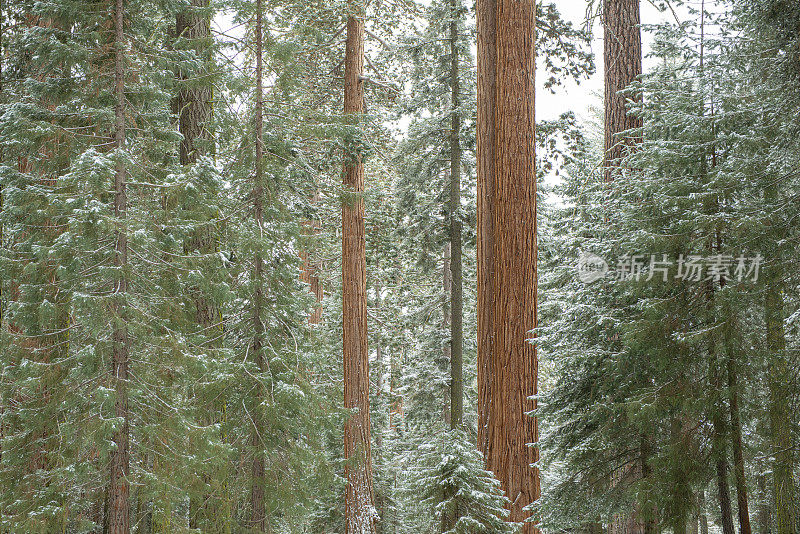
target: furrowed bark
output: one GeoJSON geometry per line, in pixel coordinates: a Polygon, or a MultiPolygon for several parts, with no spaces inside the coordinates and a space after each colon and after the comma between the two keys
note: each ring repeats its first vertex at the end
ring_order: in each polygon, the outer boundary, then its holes
{"type": "MultiPolygon", "coordinates": [[[[347,480],[345,499],[345,534],[367,534],[375,532],[374,495],[372,477],[370,430],[366,276],[364,205],[363,197],[364,183],[364,169],[360,154],[347,152],[343,169],[344,195],[342,206],[343,346],[344,386],[344,407],[358,410],[347,419],[344,431],[345,472],[347,480]]],[[[351,115],[351,125],[357,125],[363,109],[363,82],[364,46],[363,7],[355,4],[350,6],[357,13],[351,13],[347,19],[344,88],[344,114],[351,115]]]]}
{"type": "MultiPolygon", "coordinates": [[[[535,347],[529,342],[530,332],[537,324],[537,264],[534,87],[535,65],[535,2],[531,0],[498,0],[496,20],[497,35],[496,48],[495,144],[492,200],[493,206],[493,233],[494,283],[492,299],[492,378],[490,408],[491,443],[487,451],[487,464],[499,480],[510,501],[510,521],[525,521],[530,515],[523,509],[540,497],[538,468],[530,466],[539,460],[538,449],[528,445],[538,441],[537,420],[527,414],[536,408],[536,401],[529,398],[537,394],[538,363],[535,347]]],[[[534,523],[526,523],[521,531],[525,534],[537,531],[534,523]]]]}
{"type": "Polygon", "coordinates": [[[605,164],[605,179],[610,182],[613,178],[613,171],[628,149],[641,141],[639,136],[620,136],[623,131],[642,127],[642,119],[628,114],[626,102],[627,97],[618,93],[630,85],[642,72],[642,56],[640,24],[640,0],[605,0],[603,7],[605,77],[604,78],[605,126],[604,144],[605,164]]]}

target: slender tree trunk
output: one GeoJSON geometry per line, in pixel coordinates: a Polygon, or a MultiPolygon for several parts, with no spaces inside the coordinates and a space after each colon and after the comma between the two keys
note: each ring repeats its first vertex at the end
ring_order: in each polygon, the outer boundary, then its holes
{"type": "MultiPolygon", "coordinates": [[[[0,0],[0,103],[4,103],[4,88],[3,67],[5,59],[5,55],[4,51],[5,45],[5,28],[4,1],[0,0]]],[[[2,214],[3,210],[4,188],[4,183],[0,183],[0,250],[5,247],[4,232],[4,224],[2,214]]],[[[0,329],[4,329],[4,324],[3,320],[5,311],[5,294],[4,289],[6,280],[0,281],[0,329]]],[[[5,412],[5,407],[0,404],[0,420],[3,420],[3,416],[5,412]]],[[[2,423],[0,423],[0,444],[4,435],[2,423]]],[[[2,164],[4,157],[2,149],[0,147],[0,164],[2,164]]],[[[0,461],[2,458],[2,450],[0,447],[0,461]]]]}
{"type": "Polygon", "coordinates": [[[698,502],[700,525],[700,534],[709,534],[708,516],[707,515],[705,505],[706,507],[705,488],[700,491],[698,498],[699,502],[698,502]]]}
{"type": "Polygon", "coordinates": [[[493,254],[493,205],[495,142],[496,60],[496,22],[497,0],[476,0],[477,40],[477,220],[477,354],[478,416],[477,441],[478,448],[487,456],[491,441],[490,406],[492,374],[492,314],[494,265],[493,254]]]}
{"type": "MultiPolygon", "coordinates": [[[[376,238],[375,257],[375,275],[374,280],[376,325],[375,334],[375,348],[376,356],[375,363],[376,385],[376,395],[379,407],[382,404],[380,400],[382,396],[384,385],[383,377],[384,369],[384,358],[382,342],[382,321],[381,317],[382,299],[382,284],[380,266],[380,241],[376,238]]],[[[388,520],[387,493],[379,491],[375,496],[375,502],[377,515],[376,528],[376,534],[382,534],[387,531],[388,520]]],[[[383,452],[383,432],[384,428],[381,426],[375,430],[375,452],[374,457],[378,466],[378,472],[382,468],[384,456],[383,452]]]]}
{"type": "MultiPolygon", "coordinates": [[[[315,305],[308,318],[309,324],[319,324],[322,317],[322,308],[323,290],[319,274],[320,267],[318,263],[311,255],[307,247],[300,252],[302,262],[301,271],[301,281],[308,284],[311,292],[315,298],[315,305]]],[[[319,222],[315,220],[304,222],[304,233],[310,238],[319,233],[319,222]]],[[[316,192],[311,199],[311,204],[316,204],[319,200],[319,192],[316,192]]]]}
{"type": "MultiPolygon", "coordinates": [[[[344,432],[344,451],[347,482],[345,500],[345,534],[366,534],[375,532],[374,499],[371,458],[369,395],[369,377],[367,339],[367,316],[364,208],[363,194],[364,186],[364,169],[360,153],[346,153],[343,173],[345,190],[342,207],[343,327],[344,403],[345,409],[358,409],[346,422],[344,432]]],[[[351,115],[351,124],[360,124],[359,116],[363,111],[363,85],[362,78],[364,58],[363,28],[363,8],[359,5],[350,5],[358,10],[358,14],[351,14],[347,21],[344,88],[344,112],[351,115]]]]}
{"type": "MultiPolygon", "coordinates": [[[[256,24],[255,29],[256,63],[255,142],[255,169],[253,195],[254,218],[257,228],[261,229],[264,223],[263,208],[264,187],[263,164],[264,153],[263,132],[263,51],[262,0],[256,0],[256,24]]],[[[258,379],[255,390],[254,429],[252,437],[253,451],[252,467],[251,512],[250,527],[258,532],[266,532],[265,493],[265,455],[263,439],[265,428],[261,405],[264,400],[264,387],[262,381],[258,379]]],[[[265,369],[264,355],[265,333],[265,326],[262,316],[265,296],[264,271],[264,264],[260,249],[257,245],[254,260],[253,326],[254,334],[252,351],[257,370],[262,373],[265,369]]]]}
{"type": "MultiPolygon", "coordinates": [[[[768,353],[769,427],[774,499],[775,503],[775,534],[793,534],[795,530],[795,500],[796,490],[793,476],[795,464],[794,449],[794,441],[791,431],[791,416],[790,397],[787,391],[787,385],[790,381],[791,372],[786,353],[786,342],[784,329],[783,296],[783,273],[778,259],[774,264],[764,265],[765,282],[765,307],[766,341],[768,353]]],[[[774,200],[774,192],[770,190],[765,193],[765,199],[774,200]]]]}
{"type": "MultiPolygon", "coordinates": [[[[490,412],[491,442],[486,452],[487,465],[499,480],[510,501],[510,521],[525,521],[530,515],[524,508],[540,497],[538,468],[532,466],[539,458],[538,450],[529,444],[538,442],[537,420],[528,414],[536,408],[537,379],[538,365],[535,347],[529,342],[530,332],[537,324],[537,266],[534,89],[535,61],[535,2],[531,0],[498,0],[496,20],[496,72],[494,169],[492,193],[494,286],[491,300],[487,304],[492,308],[491,331],[493,337],[490,412]]],[[[523,534],[536,532],[534,523],[525,523],[523,534]]]]}
{"type": "MultiPolygon", "coordinates": [[[[711,455],[716,471],[716,478],[723,534],[735,534],[732,512],[728,475],[729,466],[727,457],[726,446],[728,435],[728,426],[725,420],[725,414],[722,402],[718,397],[711,407],[712,432],[711,441],[711,455]]],[[[722,381],[720,375],[721,369],[715,353],[714,344],[712,344],[710,357],[711,359],[709,373],[711,390],[715,395],[721,395],[722,389],[722,381]]]]}
{"type": "Polygon", "coordinates": [[[731,437],[733,448],[733,453],[739,528],[739,534],[751,534],[745,468],[743,453],[742,434],[739,411],[739,403],[737,379],[738,370],[733,354],[729,354],[727,365],[731,428],[731,437]]]}
{"type": "MultiPolygon", "coordinates": [[[[126,534],[130,532],[129,507],[129,445],[128,376],[129,341],[127,327],[127,295],[128,286],[127,273],[127,230],[125,226],[127,209],[126,180],[126,169],[120,155],[115,166],[114,191],[114,214],[117,224],[115,244],[114,265],[118,269],[113,307],[114,325],[112,336],[112,387],[116,394],[115,403],[115,416],[122,422],[112,436],[115,446],[110,458],[109,509],[109,534],[126,534]]],[[[116,0],[114,14],[114,40],[115,60],[114,83],[115,106],[114,145],[117,151],[124,151],[126,134],[124,86],[126,42],[124,28],[125,7],[124,0],[116,0]]]]}
{"type": "MultiPolygon", "coordinates": [[[[442,307],[443,315],[442,330],[450,330],[452,317],[451,310],[452,281],[451,260],[451,243],[447,242],[443,248],[443,263],[442,274],[443,288],[442,307]]],[[[446,425],[450,427],[452,423],[451,415],[452,383],[445,388],[445,395],[443,399],[443,418],[446,425]]],[[[451,343],[447,342],[442,345],[443,360],[451,366],[451,376],[452,374],[452,358],[451,343]]]]}
{"type": "Polygon", "coordinates": [[[450,264],[451,274],[451,361],[450,406],[451,410],[450,423],[452,429],[462,426],[463,416],[463,380],[462,376],[463,356],[463,293],[462,270],[462,244],[460,211],[461,201],[461,150],[460,137],[461,133],[460,106],[459,60],[460,56],[458,48],[460,12],[459,0],[451,0],[450,44],[451,62],[450,82],[451,86],[450,182],[450,239],[451,259],[450,264]]]}
{"type": "Polygon", "coordinates": [[[604,78],[605,128],[605,179],[610,182],[613,178],[613,169],[625,154],[626,148],[639,143],[642,139],[637,136],[623,138],[619,135],[624,131],[642,126],[642,119],[628,114],[626,102],[629,97],[618,93],[627,88],[642,72],[642,55],[640,23],[640,0],[604,0],[603,13],[604,37],[604,56],[605,74],[604,78]]]}
{"type": "Polygon", "coordinates": [[[759,492],[758,519],[759,534],[769,534],[771,531],[771,508],[769,502],[769,493],[767,487],[766,475],[761,471],[757,476],[757,484],[759,492]]]}
{"type": "MultiPolygon", "coordinates": [[[[679,403],[676,410],[670,415],[670,447],[671,451],[670,462],[673,466],[671,503],[667,508],[673,528],[674,534],[687,534],[689,527],[690,511],[693,507],[691,489],[687,478],[687,474],[680,460],[689,453],[687,439],[683,430],[682,407],[679,403]]],[[[697,524],[695,517],[694,525],[695,529],[697,524]]]]}

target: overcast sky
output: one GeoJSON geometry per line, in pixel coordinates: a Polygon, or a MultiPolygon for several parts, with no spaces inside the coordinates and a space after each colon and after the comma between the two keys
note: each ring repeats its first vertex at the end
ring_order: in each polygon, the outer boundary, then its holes
{"type": "MultiPolygon", "coordinates": [[[[594,39],[592,47],[595,54],[596,72],[590,79],[582,81],[580,85],[570,82],[561,87],[556,88],[555,96],[540,86],[537,88],[536,105],[537,120],[555,119],[563,112],[572,110],[581,119],[585,121],[592,117],[591,108],[602,109],[603,87],[603,54],[602,29],[596,19],[594,26],[594,39]]],[[[582,25],[586,15],[586,0],[560,0],[555,2],[563,18],[578,26],[582,25]]],[[[641,9],[641,20],[643,24],[656,24],[667,20],[676,21],[671,12],[661,13],[646,0],[642,0],[641,9]]],[[[648,32],[643,32],[643,54],[647,54],[652,40],[648,32]]],[[[679,17],[688,17],[687,9],[675,8],[679,17]]],[[[646,71],[649,62],[646,58],[644,66],[646,71]]],[[[538,80],[544,80],[546,76],[539,76],[538,80]]]]}

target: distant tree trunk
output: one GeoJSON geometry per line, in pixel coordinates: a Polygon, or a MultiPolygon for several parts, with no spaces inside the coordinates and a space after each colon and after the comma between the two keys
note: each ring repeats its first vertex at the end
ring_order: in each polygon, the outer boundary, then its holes
{"type": "MultiPolygon", "coordinates": [[[[126,182],[126,169],[122,159],[118,156],[115,168],[114,185],[114,215],[118,222],[115,239],[114,265],[118,270],[114,291],[115,295],[112,308],[115,318],[112,336],[112,387],[115,392],[115,416],[122,422],[112,436],[115,446],[111,453],[110,465],[108,529],[110,534],[126,534],[130,532],[129,507],[129,445],[128,376],[129,339],[126,323],[128,319],[127,301],[128,282],[126,272],[128,259],[126,219],[127,207],[126,182]]],[[[124,30],[125,7],[124,0],[115,0],[114,19],[115,68],[114,75],[115,114],[114,131],[114,147],[120,151],[125,149],[126,124],[125,117],[125,64],[126,42],[124,30]]]]}
{"type": "MultiPolygon", "coordinates": [[[[670,477],[673,481],[672,488],[671,503],[667,508],[673,528],[674,534],[686,534],[690,530],[689,521],[693,497],[691,493],[686,471],[679,461],[689,453],[686,435],[683,430],[683,422],[681,410],[682,406],[679,404],[676,410],[670,416],[670,463],[674,465],[673,472],[670,477]]],[[[694,524],[695,530],[697,525],[696,517],[694,524]]]]}
{"type": "Polygon", "coordinates": [[[627,88],[642,72],[642,55],[640,23],[640,0],[605,0],[603,8],[604,42],[604,59],[605,71],[604,82],[605,136],[605,179],[610,182],[613,178],[613,169],[625,154],[626,148],[640,142],[640,137],[620,138],[621,132],[642,126],[641,119],[628,114],[626,103],[627,97],[618,93],[627,88]]]}
{"type": "MultiPolygon", "coordinates": [[[[263,43],[262,0],[256,0],[255,50],[256,60],[255,142],[255,168],[253,196],[254,221],[258,228],[262,228],[264,222],[263,207],[264,187],[263,164],[264,152],[263,129],[263,43]]],[[[257,379],[254,402],[255,406],[252,437],[253,455],[251,470],[252,478],[250,527],[257,532],[265,532],[267,522],[265,508],[265,455],[263,438],[265,429],[261,405],[264,399],[264,387],[262,381],[257,379]]],[[[259,247],[255,248],[254,267],[253,323],[254,332],[252,352],[258,372],[265,372],[264,349],[266,333],[262,316],[265,296],[264,263],[259,247]]]]}
{"type": "Polygon", "coordinates": [[[771,508],[769,502],[769,493],[767,487],[766,475],[761,471],[757,476],[757,484],[759,492],[758,521],[759,534],[769,534],[771,531],[771,508]]]}
{"type": "MultiPolygon", "coordinates": [[[[363,192],[364,188],[364,169],[360,153],[345,153],[344,173],[345,192],[342,208],[343,329],[344,405],[346,409],[358,409],[357,413],[350,416],[345,424],[344,442],[345,471],[347,479],[345,502],[345,534],[366,534],[375,532],[374,503],[371,456],[369,394],[369,370],[368,366],[365,237],[363,192]]],[[[359,14],[348,16],[347,24],[344,87],[344,112],[351,115],[351,125],[360,124],[359,116],[363,111],[363,89],[362,76],[364,59],[363,26],[363,8],[358,5],[359,14]]]]}
{"type": "Polygon", "coordinates": [[[476,6],[477,36],[477,201],[477,352],[478,414],[477,443],[479,450],[486,454],[491,439],[490,408],[492,372],[492,316],[494,263],[493,256],[493,209],[495,138],[496,64],[497,60],[496,41],[496,22],[497,0],[477,0],[476,6]]]}
{"type": "MultiPolygon", "coordinates": [[[[309,289],[315,298],[314,308],[309,315],[308,320],[309,324],[319,324],[322,317],[322,308],[323,290],[319,275],[319,265],[307,248],[305,248],[299,253],[302,261],[300,280],[309,285],[309,289]]],[[[314,220],[304,222],[304,232],[309,238],[319,233],[319,222],[314,220]]],[[[319,201],[319,193],[317,192],[310,198],[313,205],[319,201]]]]}
{"type": "MultiPolygon", "coordinates": [[[[728,435],[728,427],[725,420],[725,415],[721,399],[716,399],[711,408],[712,431],[711,442],[711,455],[715,468],[723,534],[735,534],[732,513],[728,475],[729,466],[727,457],[726,446],[728,435]]],[[[712,343],[709,374],[711,391],[715,392],[714,395],[720,395],[722,390],[722,381],[720,375],[721,370],[714,351],[714,347],[712,343]]]]}
{"type": "MultiPolygon", "coordinates": [[[[442,330],[451,330],[451,321],[452,317],[451,310],[452,281],[451,260],[451,243],[447,242],[443,248],[443,257],[442,276],[443,286],[442,309],[443,313],[442,330]]],[[[451,405],[452,397],[452,383],[446,387],[443,403],[443,418],[446,425],[450,428],[452,419],[451,405]]],[[[447,362],[450,366],[452,376],[452,354],[450,342],[445,342],[442,347],[442,351],[443,361],[447,362]]]]}
{"type": "MultiPolygon", "coordinates": [[[[765,284],[765,304],[766,344],[768,353],[769,429],[770,440],[769,445],[772,458],[772,471],[775,508],[775,534],[793,534],[795,530],[795,501],[796,489],[793,475],[795,466],[794,441],[791,431],[791,415],[790,396],[787,390],[792,374],[786,352],[786,341],[784,328],[783,274],[779,258],[775,262],[764,266],[765,284]]],[[[765,191],[765,200],[774,202],[776,195],[772,186],[765,191]]],[[[774,224],[770,220],[767,227],[774,234],[774,224]]]]}
{"type": "Polygon", "coordinates": [[[400,389],[400,384],[402,376],[402,357],[399,356],[395,350],[390,353],[390,367],[389,388],[390,392],[389,415],[389,429],[395,428],[395,424],[399,424],[402,428],[404,416],[403,398],[400,389]]]}
{"type": "Polygon", "coordinates": [[[460,12],[459,0],[451,0],[450,42],[451,64],[450,80],[451,86],[451,122],[450,145],[450,246],[451,294],[451,357],[450,406],[451,410],[450,423],[452,429],[461,427],[463,419],[463,380],[462,376],[463,356],[463,293],[462,270],[462,244],[460,212],[461,200],[461,146],[460,142],[461,124],[459,111],[460,101],[460,73],[459,64],[460,56],[458,48],[460,12]]]}
{"type": "MultiPolygon", "coordinates": [[[[375,248],[375,275],[374,279],[376,327],[375,332],[375,348],[376,356],[375,363],[376,385],[376,398],[381,399],[384,387],[383,375],[384,371],[384,359],[381,328],[382,324],[381,314],[382,302],[382,285],[380,269],[380,251],[379,240],[376,239],[377,244],[375,248]]],[[[375,496],[375,501],[378,518],[376,525],[376,534],[382,534],[388,531],[388,521],[387,496],[384,492],[378,491],[375,496]]],[[[383,426],[375,430],[375,458],[378,465],[382,465],[383,459],[383,426]]],[[[378,406],[382,404],[379,399],[378,406]]]]}
{"type": "MultiPolygon", "coordinates": [[[[0,0],[0,103],[4,103],[3,65],[5,58],[4,47],[5,49],[5,26],[4,5],[3,0],[0,0]]],[[[4,233],[4,224],[2,214],[3,210],[4,188],[4,183],[0,183],[0,250],[5,246],[4,233]]],[[[4,288],[5,280],[0,283],[0,329],[4,329],[4,324],[3,319],[5,311],[5,297],[4,288]]],[[[0,404],[0,420],[2,420],[5,412],[5,407],[0,404]]],[[[0,443],[2,443],[2,439],[4,435],[2,423],[0,423],[0,443]]],[[[0,147],[0,164],[2,164],[4,157],[2,149],[0,147]]],[[[0,461],[2,458],[2,448],[0,448],[0,461]]]]}
{"type": "MultiPolygon", "coordinates": [[[[185,166],[193,164],[209,149],[202,143],[209,143],[209,126],[212,110],[213,90],[209,75],[210,65],[212,61],[210,19],[208,0],[191,0],[189,9],[176,14],[175,37],[185,43],[180,49],[195,51],[202,62],[200,68],[178,72],[178,92],[175,99],[176,112],[178,116],[178,128],[182,136],[179,152],[179,163],[185,166]]],[[[225,515],[226,508],[222,501],[226,496],[210,495],[195,491],[190,499],[189,528],[209,528],[214,521],[216,528],[223,529],[230,528],[231,518],[225,515]]],[[[218,308],[209,294],[193,287],[196,321],[202,331],[207,332],[213,346],[220,347],[222,343],[222,322],[218,308]]],[[[206,224],[192,232],[186,241],[185,248],[189,251],[198,251],[204,255],[213,254],[217,249],[217,240],[213,225],[206,224]]],[[[212,405],[207,407],[203,423],[220,423],[220,413],[224,411],[225,397],[220,397],[212,405]]],[[[201,470],[196,481],[204,487],[215,474],[201,470]]]]}
{"type": "Polygon", "coordinates": [[[734,467],[737,496],[737,503],[739,527],[739,534],[751,534],[746,480],[745,475],[745,467],[743,455],[742,432],[739,411],[739,401],[737,367],[733,354],[729,354],[727,365],[731,428],[731,437],[733,448],[734,467]]]}
{"type": "MultiPolygon", "coordinates": [[[[177,97],[177,103],[179,130],[183,137],[180,146],[180,164],[185,165],[195,163],[203,151],[197,145],[197,140],[208,140],[208,122],[211,116],[212,88],[210,83],[198,79],[208,75],[205,71],[208,65],[204,65],[201,72],[180,72],[180,85],[177,97]]],[[[208,9],[210,0],[190,0],[191,10],[179,12],[176,16],[176,38],[191,41],[190,48],[195,50],[206,62],[210,61],[210,50],[208,41],[211,36],[209,14],[197,14],[197,9],[208,9]]]]}
{"type": "MultiPolygon", "coordinates": [[[[498,0],[496,20],[496,73],[493,189],[489,201],[492,206],[493,294],[482,302],[491,308],[490,323],[492,340],[489,415],[489,441],[485,453],[487,466],[496,476],[510,501],[510,521],[525,521],[530,515],[524,508],[540,497],[538,469],[530,466],[538,460],[538,449],[528,446],[538,441],[537,420],[527,414],[537,407],[531,397],[536,395],[538,366],[535,347],[529,342],[530,332],[536,325],[537,313],[536,287],[537,265],[535,140],[534,105],[535,4],[532,0],[498,0]]],[[[526,523],[521,531],[525,534],[536,532],[534,523],[526,523]]]]}
{"type": "Polygon", "coordinates": [[[698,502],[700,525],[700,534],[709,534],[708,518],[705,507],[706,506],[705,491],[704,487],[700,492],[698,498],[699,502],[698,502]]]}
{"type": "MultiPolygon", "coordinates": [[[[443,267],[442,271],[443,279],[443,329],[450,328],[452,319],[451,308],[452,284],[451,251],[451,242],[447,242],[443,250],[443,267]]],[[[452,429],[457,427],[452,421],[453,384],[451,380],[444,401],[444,423],[452,429]]],[[[458,516],[458,510],[446,509],[442,514],[440,525],[440,532],[446,532],[454,529],[458,516]]],[[[444,343],[442,348],[444,360],[450,364],[452,378],[452,367],[454,363],[452,358],[451,343],[444,343]]],[[[442,489],[439,502],[443,502],[453,499],[455,487],[451,485],[442,489]]]]}

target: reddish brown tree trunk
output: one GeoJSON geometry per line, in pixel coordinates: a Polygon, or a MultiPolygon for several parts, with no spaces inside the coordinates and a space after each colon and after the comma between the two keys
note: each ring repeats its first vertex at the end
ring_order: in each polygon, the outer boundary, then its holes
{"type": "Polygon", "coordinates": [[[605,92],[605,176],[607,181],[613,180],[612,170],[626,153],[626,148],[641,141],[640,136],[620,136],[621,132],[642,126],[642,120],[627,113],[626,101],[629,97],[618,93],[630,85],[642,72],[642,56],[640,24],[640,0],[605,0],[603,12],[604,34],[605,92]]]}
{"type": "MultiPolygon", "coordinates": [[[[493,284],[490,294],[483,294],[480,298],[490,316],[484,319],[490,335],[489,360],[483,372],[488,381],[488,412],[485,456],[487,466],[500,481],[510,501],[510,521],[524,521],[530,514],[522,509],[538,499],[540,493],[538,469],[530,466],[538,460],[538,450],[528,445],[539,440],[536,419],[527,414],[537,405],[530,397],[536,394],[538,365],[535,348],[529,342],[530,332],[536,325],[536,281],[537,271],[534,91],[535,60],[535,3],[531,0],[498,0],[496,4],[494,52],[482,48],[479,54],[481,67],[485,68],[494,61],[495,72],[494,102],[479,102],[479,108],[494,105],[494,120],[488,133],[483,131],[487,124],[479,124],[479,138],[492,136],[493,161],[480,160],[479,172],[486,173],[486,165],[493,164],[491,193],[481,190],[481,208],[491,207],[491,257],[481,267],[488,268],[493,284]]],[[[485,47],[486,4],[479,7],[480,34],[485,47]]],[[[533,523],[526,523],[522,532],[529,533],[537,531],[533,523]]],[[[488,80],[479,81],[484,98],[488,80]]],[[[487,120],[485,108],[478,118],[487,120]]],[[[484,143],[480,156],[486,157],[484,143]]],[[[488,289],[481,283],[479,293],[488,289]]],[[[479,233],[487,229],[479,226],[479,233]]]]}
{"type": "MultiPolygon", "coordinates": [[[[322,317],[322,301],[324,294],[319,275],[319,265],[307,248],[300,251],[300,256],[302,261],[300,277],[301,281],[309,285],[309,289],[315,298],[315,305],[308,318],[309,324],[319,324],[322,317]]],[[[310,238],[318,234],[320,225],[318,221],[314,220],[304,222],[304,233],[310,238]]],[[[319,201],[319,194],[317,191],[311,199],[313,205],[319,201]]]]}
{"type": "MultiPolygon", "coordinates": [[[[115,244],[114,264],[119,270],[116,281],[113,311],[115,318],[112,336],[112,386],[116,394],[115,416],[123,422],[113,433],[115,448],[111,453],[110,467],[108,529],[110,534],[126,534],[130,531],[129,510],[129,422],[127,386],[128,372],[129,339],[126,325],[127,311],[126,295],[128,283],[125,271],[127,267],[127,233],[125,223],[127,207],[126,184],[126,170],[123,161],[118,157],[115,170],[114,189],[114,215],[118,222],[115,244]]],[[[115,67],[114,80],[115,108],[114,145],[117,150],[124,150],[126,131],[124,81],[125,67],[124,0],[116,0],[114,15],[115,67]]]]}
{"type": "MultiPolygon", "coordinates": [[[[624,90],[642,73],[642,57],[640,23],[640,0],[604,0],[603,7],[604,42],[604,152],[605,179],[608,183],[613,180],[614,169],[630,148],[640,142],[642,138],[635,136],[620,136],[622,132],[642,126],[642,120],[628,113],[627,99],[631,97],[619,93],[624,90]]],[[[646,532],[648,526],[640,520],[641,510],[634,510],[629,514],[617,514],[607,528],[610,534],[646,532]]],[[[613,475],[621,479],[625,479],[624,472],[613,475]]],[[[640,463],[636,468],[641,472],[644,466],[640,463]]]]}
{"type": "MultiPolygon", "coordinates": [[[[371,457],[369,397],[369,378],[367,340],[367,312],[365,234],[363,193],[364,187],[364,170],[360,155],[355,150],[346,152],[343,173],[344,191],[342,209],[343,342],[344,388],[344,408],[357,410],[346,422],[344,432],[345,471],[347,479],[345,502],[345,525],[347,534],[375,533],[374,502],[371,457]]],[[[359,17],[364,12],[359,7],[359,15],[349,15],[347,22],[344,87],[344,112],[351,115],[351,124],[356,125],[363,110],[363,87],[362,76],[364,59],[363,22],[359,17]]]]}

